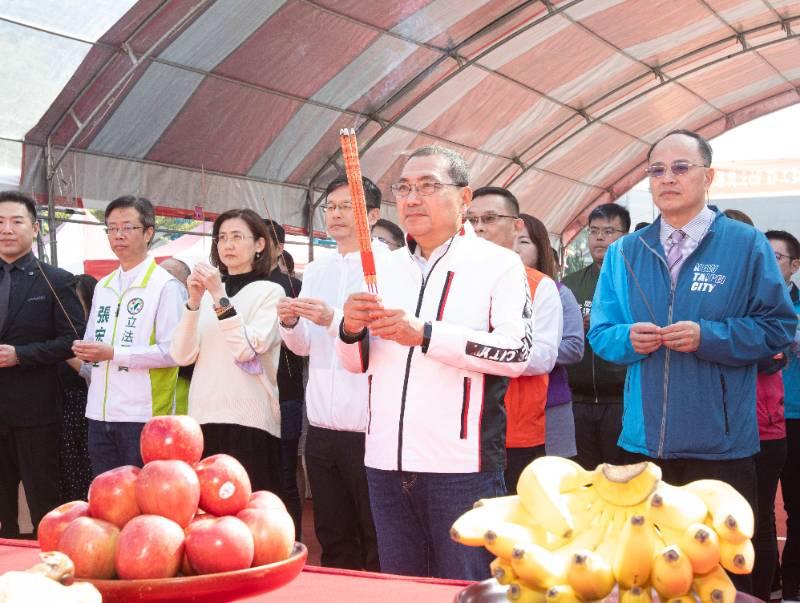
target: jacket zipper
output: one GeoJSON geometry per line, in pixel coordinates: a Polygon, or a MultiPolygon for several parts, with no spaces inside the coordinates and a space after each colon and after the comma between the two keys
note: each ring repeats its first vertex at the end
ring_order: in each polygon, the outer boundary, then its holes
{"type": "MultiPolygon", "coordinates": [[[[103,421],[106,421],[106,405],[108,394],[108,386],[111,361],[106,361],[105,381],[104,388],[104,394],[102,406],[102,413],[103,421]]],[[[114,323],[112,333],[111,345],[113,346],[115,342],[116,332],[121,305],[122,298],[125,292],[118,297],[118,302],[115,314],[114,323]]]]}
{"type": "Polygon", "coordinates": [[[463,393],[462,398],[461,424],[460,433],[460,439],[467,439],[468,435],[468,416],[470,403],[471,383],[471,378],[467,377],[464,377],[463,393]]]}
{"type": "MultiPolygon", "coordinates": [[[[725,434],[729,436],[729,423],[727,403],[727,388],[724,375],[720,372],[720,380],[722,391],[722,397],[723,413],[725,430],[725,434]]],[[[771,415],[770,420],[771,422],[771,415]]]]}
{"type": "MultiPolygon", "coordinates": [[[[402,457],[403,439],[404,417],[411,363],[416,346],[409,348],[406,364],[401,399],[401,404],[398,431],[397,465],[398,471],[402,471],[402,457]]],[[[444,253],[435,261],[428,273],[427,277],[422,276],[420,289],[414,316],[418,318],[420,313],[426,287],[437,265],[449,251],[455,238],[453,237],[444,253]]]]}
{"type": "MultiPolygon", "coordinates": [[[[662,418],[661,422],[657,458],[662,458],[665,442],[666,418],[669,378],[670,354],[671,350],[667,347],[665,355],[664,383],[662,409],[662,418]]],[[[677,282],[680,272],[676,276],[676,282],[673,283],[669,270],[669,266],[664,258],[660,255],[646,242],[639,238],[638,240],[666,267],[666,275],[670,282],[670,300],[668,310],[667,326],[672,324],[675,291],[677,282]]],[[[699,244],[683,261],[684,266],[690,259],[706,243],[708,236],[712,234],[713,220],[711,224],[704,234],[699,244]]],[[[726,417],[726,426],[727,424],[727,409],[725,409],[726,417]]]]}

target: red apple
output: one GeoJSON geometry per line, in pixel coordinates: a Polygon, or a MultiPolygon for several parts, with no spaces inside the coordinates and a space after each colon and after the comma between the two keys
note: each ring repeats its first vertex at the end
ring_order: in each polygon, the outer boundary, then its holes
{"type": "Polygon", "coordinates": [[[282,500],[275,494],[269,491],[261,490],[252,493],[247,506],[249,508],[254,508],[277,509],[285,511],[287,510],[282,500]]]}
{"type": "MultiPolygon", "coordinates": [[[[185,528],[184,533],[186,535],[193,525],[201,521],[207,521],[216,519],[215,515],[208,514],[199,509],[198,512],[191,521],[189,525],[185,528]]],[[[180,572],[184,576],[190,576],[197,575],[189,562],[186,550],[184,552],[180,572]]]]}
{"type": "Polygon", "coordinates": [[[181,460],[192,465],[201,459],[204,443],[201,429],[196,420],[191,417],[183,415],[171,415],[155,417],[148,421],[141,432],[140,447],[142,459],[145,464],[153,460],[181,460]]]}
{"type": "Polygon", "coordinates": [[[288,512],[277,509],[251,508],[246,508],[236,515],[247,525],[253,535],[254,545],[254,551],[253,566],[259,566],[287,559],[290,555],[294,546],[295,534],[294,522],[288,512]]]}
{"type": "Polygon", "coordinates": [[[115,566],[114,561],[120,535],[120,530],[112,523],[99,519],[84,516],[73,520],[63,532],[59,541],[58,550],[67,555],[74,562],[76,578],[102,579],[109,579],[114,576],[115,566]]]}
{"type": "Polygon", "coordinates": [[[254,553],[254,542],[250,529],[238,517],[224,516],[216,519],[199,521],[190,525],[186,532],[186,552],[191,568],[199,574],[205,574],[245,569],[251,567],[254,553]]]}
{"type": "Polygon", "coordinates": [[[72,501],[59,506],[47,513],[40,521],[37,531],[39,544],[42,551],[45,552],[57,550],[60,537],[68,525],[76,518],[89,515],[89,506],[87,502],[83,501],[72,501]]]}
{"type": "Polygon", "coordinates": [[[204,511],[216,515],[234,515],[246,507],[250,499],[251,493],[251,484],[246,471],[239,461],[231,456],[224,454],[217,454],[204,459],[195,465],[195,470],[200,483],[200,506],[204,511]]]}
{"type": "Polygon", "coordinates": [[[184,530],[172,520],[156,515],[140,515],[128,522],[120,534],[116,558],[116,571],[121,579],[154,579],[175,577],[180,567],[184,552],[184,530]]]}
{"type": "Polygon", "coordinates": [[[136,500],[143,514],[160,515],[176,522],[182,527],[186,527],[196,513],[200,496],[200,485],[197,476],[191,466],[181,460],[155,460],[145,465],[136,481],[136,500]]]}
{"type": "Polygon", "coordinates": [[[88,494],[90,516],[111,522],[121,529],[131,519],[141,513],[136,497],[135,486],[137,478],[141,470],[137,467],[129,465],[115,468],[98,475],[91,483],[88,494]]]}

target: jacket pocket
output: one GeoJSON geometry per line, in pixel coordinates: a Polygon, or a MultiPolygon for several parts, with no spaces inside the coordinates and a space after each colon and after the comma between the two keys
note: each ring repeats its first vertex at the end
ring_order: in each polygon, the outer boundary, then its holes
{"type": "Polygon", "coordinates": [[[367,434],[369,434],[371,430],[371,402],[372,382],[373,376],[368,374],[368,414],[367,421],[368,419],[367,430],[367,434]]]}
{"type": "Polygon", "coordinates": [[[722,404],[725,434],[728,435],[730,430],[729,427],[728,406],[727,393],[727,388],[724,374],[720,374],[720,380],[722,392],[722,404]]]}
{"type": "Polygon", "coordinates": [[[467,439],[468,435],[468,421],[470,398],[471,378],[465,376],[463,383],[462,403],[461,416],[460,439],[467,439]]]}

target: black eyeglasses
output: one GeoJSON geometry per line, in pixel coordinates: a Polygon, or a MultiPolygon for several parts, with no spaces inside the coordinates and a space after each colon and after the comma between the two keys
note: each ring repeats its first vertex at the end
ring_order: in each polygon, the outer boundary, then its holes
{"type": "Polygon", "coordinates": [[[601,228],[597,227],[590,227],[588,230],[590,236],[597,237],[601,234],[606,237],[612,237],[616,233],[625,233],[625,231],[623,230],[610,227],[601,228]]]}
{"type": "Polygon", "coordinates": [[[685,160],[677,160],[672,162],[669,166],[663,163],[656,163],[652,164],[645,169],[646,174],[653,178],[662,178],[666,175],[668,167],[672,174],[676,176],[680,176],[685,175],[689,171],[691,167],[699,167],[706,168],[705,164],[698,164],[685,160]]]}
{"type": "Polygon", "coordinates": [[[774,254],[777,261],[780,262],[783,258],[787,258],[790,262],[796,260],[797,258],[792,257],[792,256],[775,251],[774,254]]]}
{"type": "Polygon", "coordinates": [[[465,186],[452,183],[431,182],[423,182],[423,183],[412,185],[405,183],[399,183],[391,185],[391,189],[397,198],[405,199],[414,191],[421,196],[429,196],[434,194],[446,186],[461,187],[465,186]]]}
{"type": "Polygon", "coordinates": [[[518,216],[490,213],[482,216],[468,215],[466,216],[466,220],[474,226],[478,226],[481,222],[486,225],[494,224],[498,219],[518,219],[518,216]]]}

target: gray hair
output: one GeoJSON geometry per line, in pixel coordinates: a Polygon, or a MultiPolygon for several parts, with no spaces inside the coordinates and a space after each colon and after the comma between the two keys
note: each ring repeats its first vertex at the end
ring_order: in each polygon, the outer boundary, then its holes
{"type": "Polygon", "coordinates": [[[457,152],[449,148],[437,145],[427,145],[417,149],[410,154],[409,160],[416,157],[439,156],[445,158],[448,164],[448,174],[452,181],[452,184],[459,186],[469,186],[470,176],[469,168],[464,158],[457,152]]]}

